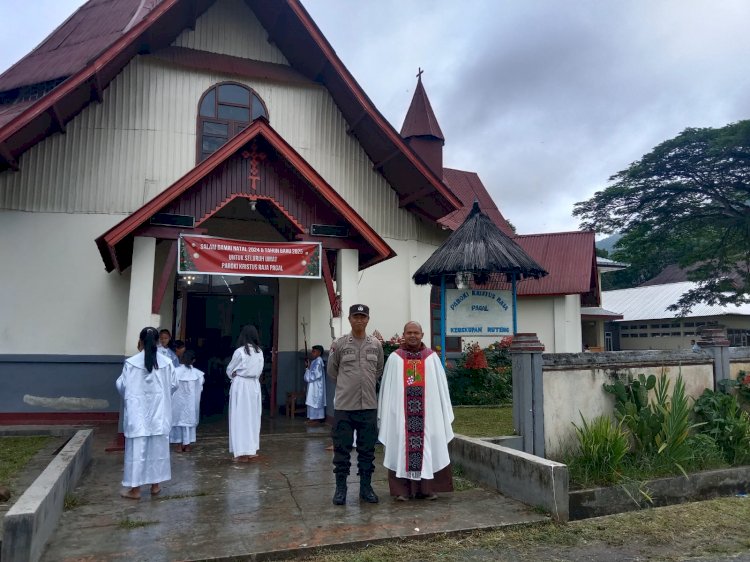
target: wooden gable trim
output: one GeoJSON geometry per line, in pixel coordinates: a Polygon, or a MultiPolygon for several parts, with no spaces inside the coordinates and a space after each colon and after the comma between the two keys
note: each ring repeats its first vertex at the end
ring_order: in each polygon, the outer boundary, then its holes
{"type": "Polygon", "coordinates": [[[337,318],[341,316],[341,304],[336,294],[333,283],[330,266],[327,254],[327,252],[323,252],[323,256],[321,256],[321,260],[324,280],[326,286],[332,317],[337,318]]]}
{"type": "Polygon", "coordinates": [[[170,248],[161,274],[159,283],[153,295],[152,306],[152,314],[158,314],[164,298],[170,277],[176,270],[177,246],[177,240],[170,241],[170,248]]]}
{"type": "MultiPolygon", "coordinates": [[[[368,266],[393,257],[397,254],[348,203],[289,145],[268,124],[263,118],[254,121],[249,127],[226,143],[217,151],[186,174],[171,186],[98,238],[97,243],[109,272],[117,266],[116,260],[110,261],[113,248],[147,222],[150,217],[203,179],[258,135],[262,135],[275,151],[291,165],[307,183],[317,190],[350,225],[359,233],[362,238],[376,253],[376,257],[368,261],[368,266]]],[[[296,225],[301,226],[297,220],[296,225]]]]}
{"type": "Polygon", "coordinates": [[[248,79],[264,79],[280,83],[307,85],[319,85],[291,67],[282,64],[246,59],[239,57],[181,47],[170,46],[154,52],[151,57],[180,67],[216,73],[224,73],[248,79]]]}

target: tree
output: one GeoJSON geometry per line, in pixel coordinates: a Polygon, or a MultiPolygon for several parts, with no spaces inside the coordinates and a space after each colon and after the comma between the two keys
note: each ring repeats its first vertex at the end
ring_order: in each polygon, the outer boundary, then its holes
{"type": "Polygon", "coordinates": [[[607,233],[618,231],[623,234],[612,256],[615,260],[630,263],[632,281],[646,281],[668,264],[676,264],[685,269],[689,279],[698,283],[698,287],[686,293],[671,308],[686,315],[696,303],[722,304],[750,302],[750,141],[750,121],[743,121],[720,128],[688,128],[677,136],[658,145],[651,152],[610,178],[610,184],[590,199],[576,204],[573,214],[581,218],[581,228],[607,233]]]}

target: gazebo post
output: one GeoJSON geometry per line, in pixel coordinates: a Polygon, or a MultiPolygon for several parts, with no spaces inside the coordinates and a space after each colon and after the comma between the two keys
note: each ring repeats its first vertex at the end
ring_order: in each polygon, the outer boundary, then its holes
{"type": "Polygon", "coordinates": [[[446,366],[446,352],[445,348],[446,344],[445,342],[446,338],[446,304],[445,299],[446,295],[445,280],[445,275],[441,275],[440,290],[441,319],[441,359],[444,369],[446,366]]]}
{"type": "Polygon", "coordinates": [[[516,280],[516,274],[514,271],[511,278],[512,288],[512,305],[513,309],[512,313],[513,331],[514,337],[517,333],[517,303],[516,280]]]}

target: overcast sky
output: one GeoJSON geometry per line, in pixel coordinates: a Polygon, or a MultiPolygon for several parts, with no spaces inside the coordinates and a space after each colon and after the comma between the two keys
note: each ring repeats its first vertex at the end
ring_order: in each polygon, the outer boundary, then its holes
{"type": "MultiPolygon", "coordinates": [[[[607,184],[607,179],[658,144],[688,127],[716,127],[750,117],[750,32],[750,2],[743,0],[632,0],[626,1],[478,0],[302,0],[309,12],[347,67],[387,119],[399,130],[415,88],[417,67],[424,68],[423,82],[446,139],[444,166],[478,172],[503,214],[523,233],[551,232],[577,229],[577,222],[571,215],[573,203],[588,198],[607,184]]],[[[0,0],[0,72],[28,52],[83,2],[79,0],[0,0]]]]}

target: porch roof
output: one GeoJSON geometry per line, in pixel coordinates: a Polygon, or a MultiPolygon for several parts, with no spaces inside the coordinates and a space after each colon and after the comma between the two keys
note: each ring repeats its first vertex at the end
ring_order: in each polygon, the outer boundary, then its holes
{"type": "MultiPolygon", "coordinates": [[[[148,224],[150,220],[156,213],[170,211],[174,205],[185,193],[207,177],[216,172],[233,156],[243,151],[251,141],[263,138],[296,172],[354,231],[350,238],[359,238],[366,247],[367,252],[360,252],[360,268],[364,268],[394,256],[395,252],[359,214],[264,120],[260,118],[165,190],[97,238],[96,242],[107,271],[117,270],[121,272],[129,267],[132,256],[128,250],[137,231],[148,224]]],[[[232,196],[241,196],[253,199],[267,197],[257,193],[236,193],[232,196]]],[[[295,217],[288,216],[293,223],[295,217]]]]}

